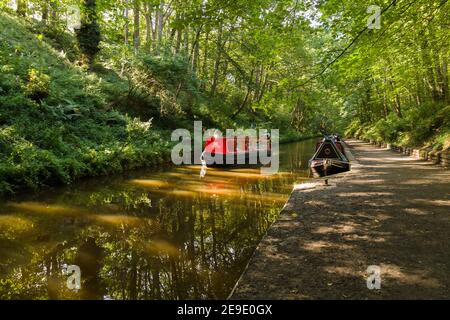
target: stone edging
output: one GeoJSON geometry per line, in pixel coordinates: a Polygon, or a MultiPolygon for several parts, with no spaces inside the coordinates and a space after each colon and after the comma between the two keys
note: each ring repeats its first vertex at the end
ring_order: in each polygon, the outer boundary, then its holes
{"type": "Polygon", "coordinates": [[[441,165],[446,168],[450,168],[450,149],[439,151],[433,151],[432,148],[426,147],[420,148],[406,147],[398,146],[387,143],[382,142],[378,142],[371,140],[362,140],[364,141],[380,147],[389,149],[393,151],[401,153],[405,155],[413,157],[413,158],[431,162],[437,165],[441,165]]]}

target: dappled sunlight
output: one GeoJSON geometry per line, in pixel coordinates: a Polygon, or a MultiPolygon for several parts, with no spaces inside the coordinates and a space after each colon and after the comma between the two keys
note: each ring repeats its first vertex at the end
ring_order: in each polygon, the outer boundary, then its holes
{"type": "Polygon", "coordinates": [[[185,173],[175,172],[170,172],[165,174],[167,177],[180,179],[184,179],[189,178],[187,179],[192,179],[192,177],[188,176],[187,177],[185,173]]]}
{"type": "Polygon", "coordinates": [[[224,196],[229,198],[240,197],[244,195],[245,193],[243,192],[238,188],[231,189],[227,188],[223,188],[219,186],[209,185],[205,186],[196,186],[198,187],[192,186],[194,187],[187,189],[202,194],[206,194],[214,196],[224,196]]]}
{"type": "Polygon", "coordinates": [[[11,202],[7,204],[7,206],[18,210],[32,213],[36,214],[51,215],[83,215],[88,213],[84,209],[68,206],[53,204],[48,204],[36,202],[19,202],[15,203],[11,202]]]}
{"type": "Polygon", "coordinates": [[[196,192],[180,189],[176,189],[172,190],[154,190],[151,192],[162,195],[178,197],[183,198],[194,198],[198,197],[198,193],[196,192]]]}
{"type": "Polygon", "coordinates": [[[239,168],[235,169],[231,169],[228,171],[232,172],[241,173],[245,173],[258,174],[260,173],[260,169],[243,168],[239,168]]]}
{"type": "Polygon", "coordinates": [[[137,227],[147,225],[147,223],[146,219],[144,219],[132,216],[124,215],[113,215],[101,214],[99,215],[97,214],[91,217],[91,218],[97,221],[102,223],[116,226],[120,226],[125,225],[137,227]]]}
{"type": "Polygon", "coordinates": [[[407,271],[403,268],[397,265],[389,264],[381,264],[381,273],[383,278],[390,279],[403,284],[432,288],[438,288],[443,285],[436,279],[428,275],[427,271],[418,269],[411,271],[407,271]]]}
{"type": "Polygon", "coordinates": [[[368,211],[368,212],[376,210],[382,210],[398,204],[398,201],[393,197],[385,198],[384,197],[382,202],[378,201],[374,201],[373,198],[377,196],[373,194],[372,198],[362,198],[358,201],[353,203],[355,204],[359,204],[361,207],[361,211],[368,211]]]}
{"type": "Polygon", "coordinates": [[[386,237],[376,236],[363,235],[355,234],[346,234],[348,235],[343,235],[343,239],[346,241],[350,241],[359,242],[364,241],[362,242],[378,243],[382,243],[386,242],[386,237]]]}
{"type": "Polygon", "coordinates": [[[204,195],[214,197],[218,197],[231,200],[234,199],[241,199],[274,202],[283,203],[288,199],[288,194],[282,194],[266,192],[260,193],[256,193],[244,190],[238,187],[232,188],[225,186],[211,184],[209,185],[191,185],[187,184],[183,189],[167,190],[154,190],[151,192],[162,194],[179,197],[183,197],[196,198],[204,195]]]}
{"type": "Polygon", "coordinates": [[[344,192],[339,192],[335,194],[337,195],[335,196],[352,198],[355,197],[363,197],[384,196],[392,196],[395,194],[391,192],[344,192]]]}
{"type": "Polygon", "coordinates": [[[149,187],[166,188],[170,186],[170,184],[166,181],[162,180],[142,179],[133,179],[135,180],[130,180],[129,183],[132,184],[139,186],[145,187],[149,187]]]}
{"type": "Polygon", "coordinates": [[[359,271],[359,272],[355,270],[350,267],[338,266],[328,266],[323,268],[323,270],[327,273],[331,274],[333,276],[357,277],[361,277],[362,282],[365,281],[366,277],[364,276],[363,272],[359,271]]]}
{"type": "Polygon", "coordinates": [[[200,193],[210,193],[212,189],[220,192],[220,190],[229,191],[231,196],[233,195],[233,192],[245,192],[241,185],[230,182],[232,181],[210,180],[206,180],[204,181],[189,182],[179,187],[183,187],[183,189],[200,193]]]}
{"type": "Polygon", "coordinates": [[[331,233],[338,234],[355,233],[357,229],[361,225],[351,222],[347,222],[349,223],[342,224],[338,224],[331,226],[321,226],[312,231],[312,233],[319,234],[327,234],[331,233]]]}
{"type": "Polygon", "coordinates": [[[318,240],[320,241],[308,241],[302,244],[301,247],[305,250],[313,252],[320,252],[324,250],[349,250],[354,248],[354,246],[346,244],[329,242],[328,241],[324,241],[318,240]]]}
{"type": "MultiPolygon", "coordinates": [[[[276,177],[274,178],[281,177],[292,177],[297,176],[297,174],[292,172],[287,172],[281,171],[279,172],[274,175],[276,177]]],[[[308,179],[303,179],[306,180],[310,180],[308,179]]]]}
{"type": "MultiPolygon", "coordinates": [[[[199,173],[202,167],[201,165],[184,165],[186,166],[177,167],[176,170],[181,171],[189,171],[189,173],[194,174],[199,173]]],[[[216,168],[208,168],[208,171],[217,170],[216,168]]]]}
{"type": "Polygon", "coordinates": [[[289,255],[283,251],[279,250],[279,246],[275,243],[271,242],[271,243],[267,245],[265,252],[265,257],[268,259],[275,261],[286,261],[289,259],[289,255]]]}
{"type": "Polygon", "coordinates": [[[148,254],[156,256],[165,255],[167,255],[171,257],[179,257],[181,254],[180,249],[178,248],[174,245],[166,241],[162,240],[152,240],[149,242],[144,244],[145,246],[145,250],[148,254]]]}
{"type": "Polygon", "coordinates": [[[294,184],[294,188],[297,190],[305,190],[309,189],[313,190],[317,185],[317,183],[301,183],[299,184],[294,184]]]}
{"type": "Polygon", "coordinates": [[[0,215],[0,238],[3,234],[7,234],[8,237],[15,237],[22,234],[27,233],[31,231],[35,228],[33,221],[27,218],[22,217],[8,214],[9,215],[0,215]]]}
{"type": "MultiPolygon", "coordinates": [[[[366,211],[362,213],[358,213],[358,217],[366,218],[367,219],[371,222],[377,223],[380,222],[386,221],[393,218],[393,215],[390,213],[386,213],[385,211],[378,209],[375,209],[371,210],[366,210],[366,211]]],[[[350,214],[346,217],[351,218],[355,216],[350,214]]]]}
{"type": "Polygon", "coordinates": [[[432,214],[434,213],[429,210],[425,210],[420,208],[404,208],[403,210],[408,214],[420,216],[423,216],[432,214]]]}
{"type": "Polygon", "coordinates": [[[399,183],[403,185],[417,185],[430,184],[434,183],[434,180],[430,179],[419,178],[417,179],[413,179],[403,180],[400,182],[399,183]]]}
{"type": "Polygon", "coordinates": [[[247,194],[246,197],[247,199],[252,200],[268,202],[273,202],[281,204],[285,203],[288,198],[288,195],[278,194],[274,193],[270,193],[266,192],[268,193],[256,194],[247,194]]]}
{"type": "Polygon", "coordinates": [[[207,175],[207,176],[220,177],[226,177],[236,179],[246,179],[251,180],[268,179],[275,178],[275,176],[265,176],[258,173],[247,173],[243,172],[221,171],[218,170],[214,171],[209,171],[209,169],[208,168],[207,175]]]}
{"type": "Polygon", "coordinates": [[[417,203],[425,205],[445,206],[447,207],[448,205],[450,208],[450,200],[442,200],[424,199],[411,199],[410,201],[414,203],[417,203]]]}
{"type": "Polygon", "coordinates": [[[329,207],[332,207],[332,203],[331,205],[328,201],[320,200],[307,200],[309,201],[305,201],[304,204],[315,207],[325,208],[329,207]]]}
{"type": "Polygon", "coordinates": [[[373,184],[383,185],[385,184],[385,180],[383,179],[359,179],[351,183],[358,185],[373,184]]]}

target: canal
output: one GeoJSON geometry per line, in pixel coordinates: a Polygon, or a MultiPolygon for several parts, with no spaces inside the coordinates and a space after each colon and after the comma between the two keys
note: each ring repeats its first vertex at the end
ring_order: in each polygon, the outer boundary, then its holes
{"type": "Polygon", "coordinates": [[[199,178],[200,166],[171,167],[135,171],[119,177],[109,177],[85,180],[64,188],[47,189],[41,192],[16,196],[0,203],[0,299],[222,299],[227,297],[245,267],[255,248],[286,202],[294,184],[308,179],[308,159],[312,156],[315,140],[280,145],[280,171],[277,175],[266,177],[260,175],[258,169],[209,169],[204,179],[199,178]],[[67,276],[63,273],[67,265],[78,265],[81,271],[81,290],[70,290],[66,284],[67,276]]]}

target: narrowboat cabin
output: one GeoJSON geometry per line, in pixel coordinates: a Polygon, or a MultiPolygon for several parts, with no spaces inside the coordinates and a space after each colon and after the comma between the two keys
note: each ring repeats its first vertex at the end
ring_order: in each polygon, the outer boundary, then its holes
{"type": "Polygon", "coordinates": [[[254,141],[250,141],[250,137],[246,137],[243,143],[235,137],[231,138],[223,137],[213,137],[215,136],[209,138],[206,142],[203,154],[201,160],[206,162],[206,165],[210,167],[237,167],[235,166],[245,167],[261,166],[260,154],[271,155],[271,145],[270,136],[265,139],[254,141]]]}

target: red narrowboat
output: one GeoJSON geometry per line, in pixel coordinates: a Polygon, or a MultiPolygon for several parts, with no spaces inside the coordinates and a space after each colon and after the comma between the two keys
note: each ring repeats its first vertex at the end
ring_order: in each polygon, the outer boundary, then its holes
{"type": "Polygon", "coordinates": [[[207,165],[211,167],[238,166],[257,166],[261,165],[260,156],[260,152],[268,157],[271,157],[271,146],[270,137],[259,140],[255,139],[255,142],[251,141],[252,138],[246,137],[243,144],[237,137],[230,138],[224,137],[216,137],[214,136],[209,138],[206,142],[203,154],[201,160],[205,161],[207,165]]]}

